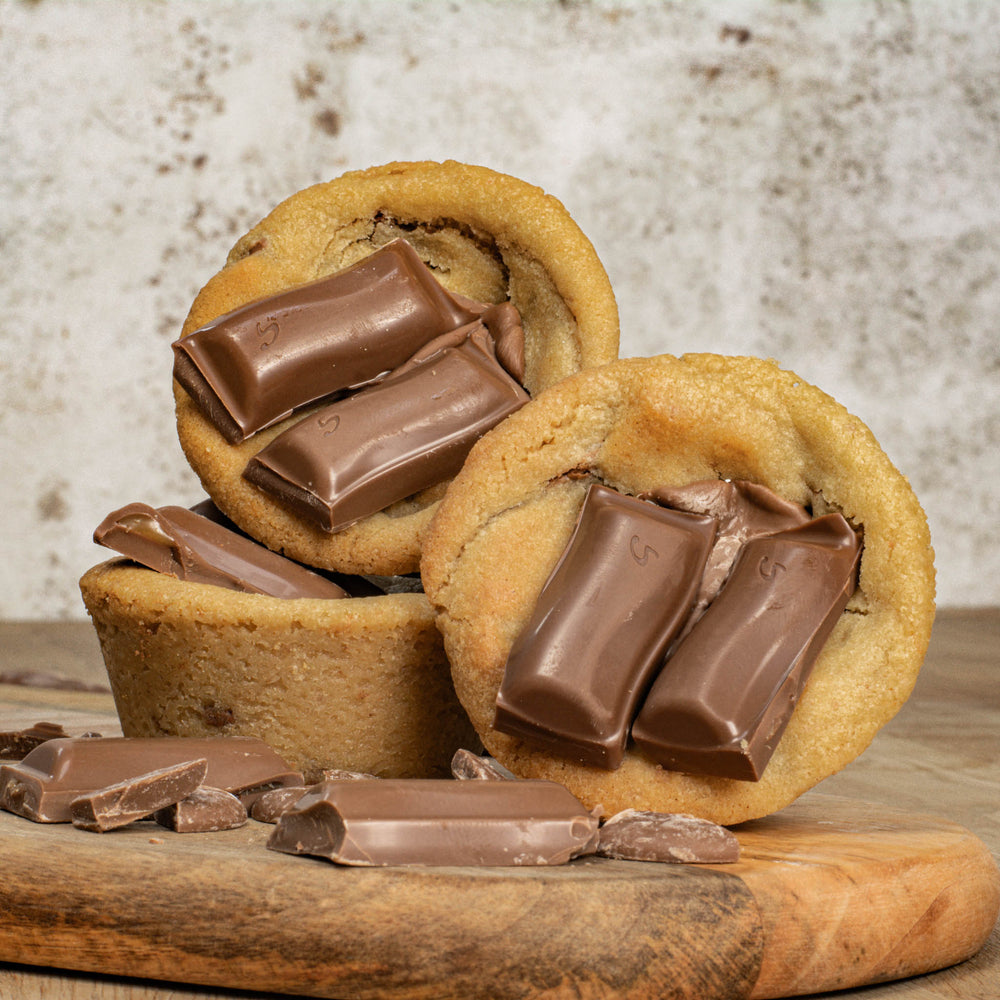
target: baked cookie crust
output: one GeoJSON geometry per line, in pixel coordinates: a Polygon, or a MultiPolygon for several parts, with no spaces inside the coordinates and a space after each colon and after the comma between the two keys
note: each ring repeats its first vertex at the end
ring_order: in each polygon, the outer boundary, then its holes
{"type": "Polygon", "coordinates": [[[773,813],[857,757],[909,696],[926,651],[934,615],[933,553],[925,516],[910,487],[865,425],[827,394],[768,360],[702,354],[623,360],[573,376],[543,393],[481,439],[452,483],[426,536],[421,571],[427,596],[436,609],[458,696],[490,753],[518,776],[559,780],[591,808],[601,806],[605,816],[627,808],[689,813],[727,825],[773,813]],[[754,481],[818,514],[839,511],[865,536],[858,587],[824,647],[782,739],[759,782],[666,772],[629,745],[623,765],[613,772],[558,759],[492,729],[495,701],[508,653],[568,539],[589,482],[598,481],[631,495],[708,478],[754,481]]]}
{"type": "MultiPolygon", "coordinates": [[[[574,372],[613,361],[618,355],[618,312],[610,283],[594,248],[560,202],[533,185],[486,168],[453,162],[392,163],[352,173],[303,190],[284,201],[233,246],[225,266],[197,295],[182,329],[182,336],[247,303],[327,275],[351,265],[397,237],[409,241],[445,288],[481,302],[511,301],[519,310],[525,333],[525,387],[534,395],[574,372]]],[[[290,512],[240,477],[248,460],[279,433],[311,411],[305,410],[235,446],[228,444],[175,381],[174,386],[178,435],[187,459],[216,505],[235,523],[265,545],[309,565],[350,573],[396,574],[414,572],[418,568],[421,537],[446,486],[440,484],[332,535],[290,512]]]]}
{"type": "Polygon", "coordinates": [[[82,595],[98,636],[125,736],[254,736],[263,739],[308,780],[318,780],[324,768],[357,771],[388,777],[441,777],[449,774],[454,751],[480,744],[456,698],[433,612],[422,593],[336,599],[283,599],[180,580],[120,559],[93,566],[80,580],[82,595]]]}

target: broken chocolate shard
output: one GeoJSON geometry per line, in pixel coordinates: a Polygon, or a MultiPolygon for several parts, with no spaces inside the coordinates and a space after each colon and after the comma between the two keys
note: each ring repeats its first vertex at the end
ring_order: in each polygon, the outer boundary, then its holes
{"type": "Polygon", "coordinates": [[[492,757],[477,755],[466,749],[459,749],[454,754],[450,765],[453,777],[460,780],[515,780],[515,776],[492,757]]]}
{"type": "Polygon", "coordinates": [[[187,796],[156,811],[154,817],[157,823],[178,833],[209,833],[238,828],[246,824],[248,818],[247,809],[238,797],[225,790],[202,785],[190,792],[187,796]]]}
{"type": "Polygon", "coordinates": [[[409,244],[400,238],[335,274],[246,305],[174,342],[174,376],[227,441],[235,443],[280,420],[305,405],[369,382],[400,365],[432,338],[475,320],[480,312],[444,289],[409,244]]]}
{"type": "Polygon", "coordinates": [[[251,805],[249,810],[251,818],[257,821],[273,824],[287,811],[292,808],[307,791],[307,787],[279,787],[267,791],[260,795],[251,805]]]}
{"type": "Polygon", "coordinates": [[[350,596],[347,591],[330,580],[230,529],[213,519],[179,506],[152,507],[142,503],[131,503],[109,514],[95,531],[93,540],[153,570],[182,580],[219,586],[238,591],[291,599],[305,598],[340,599],[350,596]]]}
{"type": "Polygon", "coordinates": [[[687,814],[669,814],[629,809],[613,815],[601,827],[597,855],[622,860],[668,863],[693,863],[704,864],[731,863],[739,860],[740,848],[736,836],[725,828],[707,820],[687,814]]]}
{"type": "Polygon", "coordinates": [[[288,853],[318,856],[344,865],[507,866],[562,864],[579,855],[592,853],[597,843],[598,821],[568,790],[554,782],[529,780],[488,782],[441,779],[386,779],[371,781],[326,781],[307,792],[295,807],[282,815],[268,842],[268,848],[288,853]]]}
{"type": "Polygon", "coordinates": [[[758,781],[778,743],[818,655],[855,588],[860,538],[840,514],[829,514],[804,525],[747,542],[740,551],[726,584],[689,634],[674,649],[653,684],[633,726],[632,736],[644,754],[667,769],[744,780],[758,781]]]}
{"type": "Polygon", "coordinates": [[[45,722],[40,722],[21,730],[0,732],[0,760],[20,760],[39,745],[47,740],[57,738],[64,738],[69,735],[60,724],[45,722]]]}
{"type": "Polygon", "coordinates": [[[407,369],[312,414],[278,436],[249,461],[243,476],[299,515],[329,532],[336,532],[422,490],[451,478],[458,472],[473,444],[488,430],[529,400],[527,395],[496,360],[491,341],[481,324],[473,324],[459,346],[447,347],[407,369]]]}
{"type": "Polygon", "coordinates": [[[71,819],[74,827],[95,832],[106,832],[128,825],[172,804],[194,792],[204,782],[209,763],[203,758],[165,767],[132,777],[73,799],[70,805],[71,819]]]}
{"type": "Polygon", "coordinates": [[[593,483],[588,491],[571,539],[540,594],[534,612],[512,647],[498,694],[494,727],[563,757],[607,769],[616,769],[623,759],[629,727],[640,702],[669,645],[688,616],[715,533],[715,521],[710,517],[669,510],[593,483]]]}
{"type": "Polygon", "coordinates": [[[87,737],[50,740],[43,743],[19,762],[0,766],[0,807],[39,822],[71,822],[71,801],[95,791],[161,768],[203,758],[208,762],[207,783],[242,796],[253,796],[270,787],[302,785],[302,775],[289,769],[286,763],[263,741],[252,737],[159,737],[155,738],[87,737]]]}

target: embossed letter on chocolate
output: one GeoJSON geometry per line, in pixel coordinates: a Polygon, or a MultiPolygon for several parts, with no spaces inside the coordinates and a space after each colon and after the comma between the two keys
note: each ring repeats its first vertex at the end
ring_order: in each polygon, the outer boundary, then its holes
{"type": "Polygon", "coordinates": [[[616,769],[623,757],[630,724],[652,675],[692,608],[717,525],[712,517],[668,510],[595,484],[589,488],[576,527],[564,553],[545,584],[532,616],[511,649],[498,695],[494,727],[499,731],[522,738],[559,755],[608,769],[616,769]]]}
{"type": "Polygon", "coordinates": [[[634,741],[650,757],[667,769],[746,780],[758,780],[778,743],[817,656],[853,592],[861,543],[857,534],[840,514],[829,514],[801,526],[749,541],[744,545],[722,590],[689,634],[677,646],[653,684],[633,727],[634,741]]]}
{"type": "Polygon", "coordinates": [[[94,541],[157,571],[186,581],[210,584],[248,593],[264,594],[281,598],[312,598],[337,599],[349,596],[346,591],[331,581],[200,514],[178,506],[154,508],[142,503],[132,503],[108,515],[95,531],[94,541]]]}
{"type": "Polygon", "coordinates": [[[365,866],[414,865],[444,866],[461,865],[555,865],[594,851],[599,836],[598,821],[566,788],[554,782],[529,780],[485,782],[426,779],[377,779],[356,781],[329,781],[313,787],[281,817],[266,846],[276,851],[324,857],[341,864],[365,866]]]}
{"type": "Polygon", "coordinates": [[[403,363],[432,338],[473,321],[481,311],[445,291],[406,240],[396,240],[357,263],[333,275],[250,304],[224,315],[174,343],[174,376],[227,441],[235,443],[291,414],[297,408],[339,391],[366,383],[403,363]]]}
{"type": "Polygon", "coordinates": [[[452,477],[460,469],[470,448],[484,433],[526,402],[529,396],[497,361],[492,340],[482,322],[471,323],[457,346],[449,346],[370,387],[321,409],[279,435],[249,461],[243,476],[325,531],[335,532],[402,499],[452,477]]]}

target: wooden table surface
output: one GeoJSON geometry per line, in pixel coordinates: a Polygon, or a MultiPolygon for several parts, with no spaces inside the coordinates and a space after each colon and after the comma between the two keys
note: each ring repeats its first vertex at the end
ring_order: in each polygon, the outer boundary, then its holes
{"type": "MultiPolygon", "coordinates": [[[[816,791],[876,802],[950,819],[973,831],[1000,858],[1000,609],[940,611],[928,658],[913,696],[898,716],[879,734],[869,750],[843,772],[825,781],[816,791]]],[[[5,1000],[195,1000],[249,1000],[254,994],[0,964],[0,996],[5,1000]]],[[[105,676],[96,639],[88,623],[0,623],[0,675],[19,671],[42,672],[92,685],[103,685],[105,676]]],[[[958,966],[918,978],[832,994],[826,997],[862,1000],[994,1000],[1000,999],[1000,926],[978,956],[958,966]]],[[[43,720],[61,722],[69,728],[95,728],[107,734],[114,710],[110,694],[0,684],[0,729],[43,720]]]]}

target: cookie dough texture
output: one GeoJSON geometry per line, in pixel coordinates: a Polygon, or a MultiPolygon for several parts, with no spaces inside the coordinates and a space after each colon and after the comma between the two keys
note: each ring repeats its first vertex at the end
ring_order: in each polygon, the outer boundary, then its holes
{"type": "Polygon", "coordinates": [[[573,376],[531,402],[479,441],[440,507],[425,540],[422,574],[427,595],[437,611],[458,695],[490,753],[519,776],[561,781],[590,807],[600,805],[606,815],[628,808],[693,814],[729,825],[776,811],[859,755],[909,696],[927,648],[934,612],[933,554],[925,516],[910,487],[863,424],[829,396],[771,362],[750,358],[689,355],[625,360],[573,376]],[[589,481],[597,480],[629,494],[706,478],[753,480],[819,514],[837,509],[865,533],[858,588],[825,646],[781,742],[759,783],[663,771],[630,746],[620,770],[608,772],[551,757],[491,728],[495,699],[508,653],[568,539],[589,481]]]}
{"type": "Polygon", "coordinates": [[[456,749],[480,744],[455,697],[434,616],[422,593],[335,600],[305,599],[286,600],[178,580],[120,559],[94,566],[81,578],[81,593],[98,635],[125,736],[255,736],[263,739],[293,767],[315,781],[324,768],[359,771],[387,777],[441,777],[450,774],[450,760],[456,749]]]}
{"type": "MultiPolygon", "coordinates": [[[[351,173],[304,190],[284,201],[235,245],[224,268],[209,281],[192,304],[182,335],[239,306],[343,269],[397,237],[407,239],[447,289],[484,302],[511,301],[520,311],[526,339],[526,387],[532,395],[581,369],[610,362],[618,356],[618,313],[610,283],[593,246],[557,199],[522,181],[484,168],[452,162],[393,163],[351,173]]],[[[421,537],[444,490],[443,484],[403,501],[334,535],[326,533],[286,510],[240,477],[248,459],[298,418],[299,414],[236,445],[228,445],[175,381],[177,426],[182,448],[209,495],[226,515],[259,541],[306,564],[351,573],[403,574],[418,569],[421,537]]]]}

